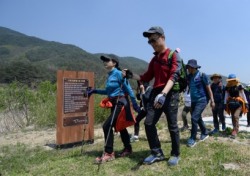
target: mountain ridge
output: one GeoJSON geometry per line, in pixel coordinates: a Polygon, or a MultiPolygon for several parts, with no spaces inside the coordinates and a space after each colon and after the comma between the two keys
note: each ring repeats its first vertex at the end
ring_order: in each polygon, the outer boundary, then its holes
{"type": "MultiPolygon", "coordinates": [[[[32,82],[37,82],[45,80],[48,80],[52,82],[56,82],[56,71],[60,69],[65,70],[83,71],[95,73],[95,82],[97,86],[103,86],[106,78],[106,70],[99,58],[106,53],[91,53],[79,47],[72,44],[66,44],[54,41],[48,41],[32,36],[30,36],[8,28],[0,26],[0,73],[2,76],[0,79],[0,83],[9,83],[16,80],[30,84],[32,82]],[[24,74],[28,72],[28,76],[24,74]]],[[[141,59],[132,56],[120,57],[118,56],[121,68],[127,68],[132,70],[136,73],[143,73],[148,68],[148,63],[141,59]]],[[[222,81],[225,85],[227,77],[222,75],[222,81]]],[[[212,75],[208,75],[209,79],[212,75]]],[[[245,86],[247,84],[241,83],[245,86]]]]}
{"type": "MultiPolygon", "coordinates": [[[[90,53],[79,47],[71,44],[65,44],[53,41],[48,41],[24,34],[4,27],[0,27],[0,72],[3,76],[0,79],[0,83],[8,83],[14,80],[19,80],[22,82],[38,82],[44,80],[48,80],[56,83],[56,71],[60,69],[65,70],[84,71],[88,72],[90,71],[95,73],[95,81],[98,86],[103,85],[107,76],[103,74],[106,70],[103,66],[103,64],[99,58],[102,55],[107,53],[90,53]],[[25,72],[28,72],[29,69],[30,74],[25,76],[25,72]],[[23,80],[24,76],[27,80],[23,80]]],[[[148,65],[147,62],[135,57],[119,57],[118,55],[121,68],[133,69],[136,73],[141,73],[145,71],[148,65]]]]}

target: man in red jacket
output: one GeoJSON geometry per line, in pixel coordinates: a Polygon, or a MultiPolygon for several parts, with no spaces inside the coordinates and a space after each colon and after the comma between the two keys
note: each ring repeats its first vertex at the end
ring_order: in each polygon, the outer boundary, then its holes
{"type": "MultiPolygon", "coordinates": [[[[144,123],[149,146],[151,150],[151,155],[144,159],[144,164],[151,164],[157,161],[161,161],[165,159],[157,133],[156,125],[161,115],[163,111],[167,118],[168,124],[168,128],[170,133],[172,144],[171,156],[167,163],[170,165],[177,165],[179,160],[180,151],[179,146],[179,132],[177,123],[177,119],[179,96],[179,92],[172,90],[174,83],[178,80],[181,67],[180,57],[177,52],[173,53],[171,64],[168,60],[168,57],[171,51],[165,44],[165,35],[163,30],[160,26],[151,27],[148,31],[143,32],[144,37],[148,38],[148,42],[154,50],[154,56],[150,62],[147,70],[144,74],[140,75],[135,74],[131,74],[133,79],[145,82],[149,82],[154,79],[153,89],[150,97],[149,104],[147,108],[148,112],[144,123]]],[[[128,75],[128,72],[123,73],[128,75]]]]}

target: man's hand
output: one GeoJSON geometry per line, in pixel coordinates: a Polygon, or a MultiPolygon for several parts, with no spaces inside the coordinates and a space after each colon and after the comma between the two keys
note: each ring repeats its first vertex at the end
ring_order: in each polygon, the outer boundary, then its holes
{"type": "Polygon", "coordinates": [[[157,95],[155,99],[154,104],[155,108],[157,109],[161,108],[164,104],[166,99],[166,95],[165,95],[162,93],[161,93],[157,95]]]}
{"type": "Polygon", "coordinates": [[[213,101],[210,102],[210,106],[213,110],[215,107],[215,102],[213,101]]]}

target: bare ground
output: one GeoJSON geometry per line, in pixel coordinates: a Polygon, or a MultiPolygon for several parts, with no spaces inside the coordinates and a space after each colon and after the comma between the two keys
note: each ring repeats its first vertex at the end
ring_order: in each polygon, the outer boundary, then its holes
{"type": "MultiPolygon", "coordinates": [[[[47,146],[50,144],[55,144],[56,138],[56,129],[54,128],[44,129],[40,130],[36,130],[32,127],[29,127],[21,131],[5,133],[0,133],[0,146],[7,145],[15,145],[19,143],[26,144],[30,146],[31,147],[40,146],[44,146],[49,149],[47,146]]],[[[248,138],[244,138],[244,136],[240,138],[232,139],[228,137],[222,135],[211,138],[208,139],[211,140],[215,140],[228,143],[237,143],[246,145],[250,145],[250,139],[248,138]]],[[[169,133],[166,127],[166,120],[161,118],[161,122],[157,124],[158,132],[158,133],[160,140],[168,140],[169,138],[169,133]]],[[[95,140],[94,144],[98,143],[103,141],[103,134],[102,129],[99,124],[99,126],[95,126],[94,133],[95,137],[94,141],[95,140]]],[[[140,134],[140,138],[142,138],[146,139],[146,137],[143,124],[141,124],[140,134]]],[[[191,132],[187,131],[186,132],[180,133],[181,137],[182,138],[187,139],[191,132]]],[[[133,127],[129,127],[128,130],[131,135],[133,132],[133,127]]],[[[179,122],[179,127],[181,127],[183,122],[179,122]]]]}
{"type": "MultiPolygon", "coordinates": [[[[49,144],[55,144],[56,140],[56,128],[42,129],[38,130],[36,129],[32,126],[31,126],[24,129],[15,131],[16,132],[2,132],[0,129],[0,147],[4,145],[15,145],[19,143],[27,144],[31,147],[40,146],[45,146],[45,147],[49,149],[51,147],[46,147],[49,144]]],[[[241,144],[250,145],[250,133],[246,133],[248,134],[243,134],[240,138],[232,139],[228,137],[221,135],[215,137],[217,138],[211,138],[208,140],[216,140],[224,142],[232,143],[233,142],[241,144]]],[[[160,120],[157,124],[158,133],[160,140],[167,140],[171,137],[169,137],[169,133],[167,129],[167,124],[166,120],[163,115],[160,120]]],[[[103,132],[101,126],[102,125],[96,125],[94,128],[94,144],[96,143],[103,142],[103,132]]],[[[146,139],[146,137],[144,129],[143,121],[143,119],[141,123],[140,134],[140,138],[142,138],[146,139]]],[[[179,127],[182,127],[181,112],[183,107],[179,108],[178,116],[179,120],[179,127]]],[[[184,139],[187,139],[190,134],[189,130],[188,132],[180,133],[180,137],[184,139]]],[[[203,113],[204,116],[210,116],[211,114],[211,110],[208,106],[203,113]]],[[[133,134],[133,127],[129,127],[128,130],[130,134],[133,134]]],[[[190,115],[189,113],[187,118],[188,118],[190,124],[190,115]]],[[[212,128],[212,126],[207,126],[208,128],[212,128]]]]}

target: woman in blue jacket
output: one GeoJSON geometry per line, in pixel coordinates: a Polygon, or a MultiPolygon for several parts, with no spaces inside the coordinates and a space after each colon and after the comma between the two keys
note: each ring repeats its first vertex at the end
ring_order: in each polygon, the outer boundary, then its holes
{"type": "Polygon", "coordinates": [[[105,138],[105,146],[103,155],[101,157],[97,157],[95,161],[98,163],[103,163],[115,159],[115,154],[113,150],[114,135],[113,134],[113,126],[115,130],[120,132],[121,137],[124,147],[123,151],[118,155],[122,157],[132,154],[132,147],[131,147],[129,134],[126,127],[119,127],[125,123],[123,122],[122,124],[118,121],[123,111],[127,115],[123,115],[123,118],[126,118],[130,122],[134,120],[133,116],[130,109],[130,105],[128,95],[132,101],[133,107],[136,112],[140,112],[140,108],[137,104],[135,96],[131,87],[126,78],[123,78],[122,72],[119,68],[119,61],[116,56],[111,54],[112,55],[101,56],[100,59],[102,60],[105,67],[108,71],[108,77],[106,83],[106,88],[102,90],[100,89],[93,89],[88,92],[89,96],[93,93],[104,95],[107,95],[108,97],[103,104],[112,106],[111,109],[111,113],[103,125],[103,129],[105,138]]]}

